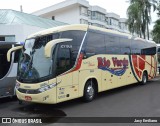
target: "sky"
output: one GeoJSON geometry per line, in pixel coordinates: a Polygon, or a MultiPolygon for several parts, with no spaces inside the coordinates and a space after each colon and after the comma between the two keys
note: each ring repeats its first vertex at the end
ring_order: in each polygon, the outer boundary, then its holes
{"type": "MultiPolygon", "coordinates": [[[[11,9],[19,11],[20,10],[20,6],[21,4],[23,8],[23,12],[27,13],[31,13],[33,12],[41,9],[55,4],[63,1],[65,0],[0,0],[0,9],[11,9]]],[[[109,12],[113,12],[119,15],[120,15],[121,18],[127,18],[126,11],[129,5],[128,0],[88,0],[90,5],[97,5],[101,7],[106,9],[108,13],[109,12]]],[[[152,12],[152,22],[156,21],[158,17],[157,16],[155,11],[153,14],[152,12]]],[[[153,22],[150,26],[150,29],[152,29],[154,24],[153,22]]]]}

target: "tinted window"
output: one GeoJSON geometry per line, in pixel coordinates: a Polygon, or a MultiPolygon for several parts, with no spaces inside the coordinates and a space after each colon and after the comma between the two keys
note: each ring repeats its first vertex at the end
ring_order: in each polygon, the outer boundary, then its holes
{"type": "MultiPolygon", "coordinates": [[[[72,48],[70,48],[72,57],[72,65],[74,65],[77,58],[77,57],[80,47],[81,44],[84,36],[85,35],[85,31],[64,31],[63,33],[62,31],[61,38],[68,38],[73,39],[70,43],[69,41],[69,45],[72,45],[72,48]]],[[[67,44],[66,42],[65,44],[67,44]]]]}
{"type": "Polygon", "coordinates": [[[128,38],[124,38],[120,37],[120,50],[122,55],[125,54],[130,54],[131,53],[130,44],[130,40],[128,38]]]}
{"type": "Polygon", "coordinates": [[[2,78],[8,73],[10,66],[11,63],[7,61],[7,56],[6,56],[9,49],[12,48],[12,45],[3,45],[1,46],[0,47],[0,80],[2,78]]]}
{"type": "Polygon", "coordinates": [[[156,46],[152,43],[146,42],[139,40],[132,40],[131,43],[131,51],[134,56],[134,54],[139,55],[152,55],[156,54],[156,46]]]}
{"type": "Polygon", "coordinates": [[[35,49],[41,48],[41,46],[45,46],[48,42],[54,39],[58,39],[59,38],[59,34],[55,34],[51,35],[48,35],[40,37],[38,37],[36,38],[36,42],[38,42],[38,44],[35,44],[33,48],[37,48],[35,49]]]}
{"type": "Polygon", "coordinates": [[[5,41],[5,37],[0,37],[0,41],[5,41]]]}
{"type": "Polygon", "coordinates": [[[70,43],[68,42],[64,43],[62,43],[58,45],[58,50],[56,62],[57,60],[57,62],[56,66],[57,64],[56,75],[57,75],[61,74],[67,71],[72,68],[71,55],[71,49],[70,48],[72,47],[70,43]]]}
{"type": "Polygon", "coordinates": [[[85,43],[83,48],[85,49],[85,53],[87,57],[92,56],[96,54],[105,54],[106,52],[105,40],[104,42],[105,38],[105,35],[93,32],[89,32],[87,36],[87,40],[86,43],[85,43]]]}
{"type": "Polygon", "coordinates": [[[106,49],[106,53],[109,54],[120,54],[120,50],[119,37],[118,36],[110,35],[106,35],[105,37],[106,49]]]}
{"type": "Polygon", "coordinates": [[[131,40],[131,54],[136,55],[140,55],[141,54],[141,50],[139,45],[137,41],[133,40],[131,40]]]}
{"type": "Polygon", "coordinates": [[[160,53],[160,49],[159,46],[157,52],[160,53]]]}

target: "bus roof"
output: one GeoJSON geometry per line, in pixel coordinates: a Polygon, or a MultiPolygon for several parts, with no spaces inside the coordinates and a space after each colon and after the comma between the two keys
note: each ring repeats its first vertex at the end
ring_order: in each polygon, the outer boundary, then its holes
{"type": "Polygon", "coordinates": [[[68,25],[60,26],[44,30],[40,31],[29,36],[27,39],[34,38],[38,36],[41,36],[49,34],[54,33],[65,31],[72,30],[78,30],[87,31],[88,29],[100,31],[113,34],[127,37],[130,39],[131,39],[131,38],[135,40],[139,40],[145,42],[154,43],[156,42],[147,40],[137,37],[131,36],[133,35],[128,34],[113,30],[109,29],[102,28],[95,26],[83,24],[71,24],[73,25],[68,25]]]}
{"type": "Polygon", "coordinates": [[[52,28],[51,28],[37,32],[33,34],[30,35],[30,37],[29,35],[27,39],[32,38],[39,36],[45,35],[58,32],[70,30],[78,30],[87,31],[88,28],[94,30],[96,30],[110,33],[117,34],[124,36],[132,37],[131,35],[119,32],[114,30],[102,28],[94,26],[83,24],[74,24],[72,25],[68,25],[60,26],[52,28]]]}
{"type": "Polygon", "coordinates": [[[56,27],[43,30],[33,34],[28,37],[27,39],[32,38],[39,36],[41,36],[49,34],[63,31],[72,30],[78,30],[87,31],[88,26],[87,25],[83,25],[77,24],[79,25],[68,25],[60,26],[56,27]]]}

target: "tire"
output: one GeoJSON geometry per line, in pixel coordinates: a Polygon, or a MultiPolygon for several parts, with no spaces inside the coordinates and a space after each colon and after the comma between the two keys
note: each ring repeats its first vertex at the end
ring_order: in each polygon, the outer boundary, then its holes
{"type": "Polygon", "coordinates": [[[148,73],[144,72],[142,78],[141,84],[143,85],[147,84],[148,78],[147,74],[148,73]]]}
{"type": "Polygon", "coordinates": [[[83,100],[86,102],[90,102],[94,99],[96,95],[96,91],[95,84],[94,85],[93,81],[87,81],[87,83],[85,85],[84,91],[83,100]]]}

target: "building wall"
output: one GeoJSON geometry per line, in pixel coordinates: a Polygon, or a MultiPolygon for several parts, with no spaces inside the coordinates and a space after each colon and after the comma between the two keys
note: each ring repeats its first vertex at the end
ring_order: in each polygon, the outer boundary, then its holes
{"type": "Polygon", "coordinates": [[[32,13],[33,14],[40,17],[52,19],[52,16],[54,16],[54,19],[58,21],[64,22],[70,24],[87,24],[105,28],[107,28],[115,30],[122,32],[129,33],[128,30],[128,28],[122,23],[126,23],[120,17],[120,16],[114,13],[107,13],[106,9],[103,8],[98,6],[93,6],[89,5],[89,2],[85,0],[66,0],[62,2],[55,5],[53,5],[32,13]],[[84,4],[85,3],[87,4],[84,4]]]}
{"type": "MultiPolygon", "coordinates": [[[[65,9],[60,11],[54,12],[52,16],[55,16],[55,20],[58,21],[59,21],[71,24],[79,24],[80,23],[79,18],[80,13],[79,15],[80,11],[79,13],[79,6],[77,5],[75,5],[69,8],[67,8],[65,9]]],[[[51,15],[50,18],[52,18],[51,15]]]]}
{"type": "Polygon", "coordinates": [[[4,36],[6,37],[11,36],[15,36],[15,38],[13,39],[9,39],[7,40],[6,38],[6,41],[19,42],[26,41],[24,40],[28,37],[27,36],[38,31],[43,30],[43,28],[35,27],[36,26],[22,25],[24,24],[18,25],[8,25],[0,24],[0,30],[1,28],[0,32],[0,36],[4,36]]]}

